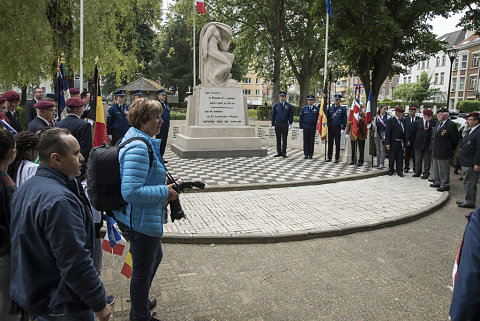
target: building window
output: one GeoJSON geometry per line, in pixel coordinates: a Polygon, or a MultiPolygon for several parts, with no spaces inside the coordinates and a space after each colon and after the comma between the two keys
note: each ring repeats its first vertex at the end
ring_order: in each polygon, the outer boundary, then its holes
{"type": "Polygon", "coordinates": [[[420,70],[421,66],[421,64],[419,61],[417,69],[420,70]]]}
{"type": "Polygon", "coordinates": [[[260,90],[255,90],[255,94],[256,96],[260,96],[260,90]]]}
{"type": "Polygon", "coordinates": [[[437,56],[436,59],[436,67],[439,67],[440,65],[440,57],[437,56]]]}
{"type": "Polygon", "coordinates": [[[397,81],[396,79],[397,84],[400,83],[400,76],[397,76],[397,81]]]}
{"type": "Polygon", "coordinates": [[[243,78],[242,83],[247,84],[251,84],[251,78],[243,78]]]}
{"type": "Polygon", "coordinates": [[[403,82],[406,83],[407,83],[407,78],[405,75],[403,78],[403,82]]]}
{"type": "Polygon", "coordinates": [[[434,85],[437,85],[438,84],[438,80],[439,74],[437,73],[435,73],[434,80],[434,85]]]}
{"type": "Polygon", "coordinates": [[[479,65],[480,57],[480,53],[475,53],[474,55],[473,53],[472,65],[473,67],[477,67],[479,65]]]}
{"type": "Polygon", "coordinates": [[[416,82],[419,82],[419,75],[417,75],[416,78],[416,82]]]}
{"type": "Polygon", "coordinates": [[[457,80],[456,76],[455,78],[452,78],[452,82],[451,87],[452,91],[456,91],[457,80]]]}
{"type": "Polygon", "coordinates": [[[255,81],[257,85],[258,84],[260,83],[260,79],[258,78],[257,77],[255,81]]]}
{"type": "Polygon", "coordinates": [[[421,64],[422,64],[421,69],[425,69],[425,61],[422,61],[421,64]]]}
{"type": "Polygon", "coordinates": [[[408,79],[408,83],[411,83],[411,76],[409,76],[408,79]]]}
{"type": "Polygon", "coordinates": [[[442,66],[445,66],[446,62],[446,58],[445,54],[442,58],[442,66]]]}
{"type": "Polygon", "coordinates": [[[469,88],[470,90],[474,90],[476,89],[477,77],[478,76],[471,76],[470,80],[470,84],[469,88]]]}
{"type": "Polygon", "coordinates": [[[464,91],[465,87],[465,77],[460,77],[459,82],[459,91],[464,91]]]}
{"type": "Polygon", "coordinates": [[[389,94],[391,97],[392,93],[392,88],[389,88],[389,94]]]}
{"type": "Polygon", "coordinates": [[[462,69],[466,69],[467,67],[467,65],[468,55],[462,55],[462,59],[461,66],[462,69]]]}
{"type": "Polygon", "coordinates": [[[429,66],[429,60],[427,60],[426,63],[426,67],[428,70],[429,66]]]}
{"type": "Polygon", "coordinates": [[[440,78],[439,85],[443,85],[444,83],[445,73],[443,72],[440,73],[440,78]]]}
{"type": "Polygon", "coordinates": [[[455,70],[458,69],[459,58],[457,57],[454,61],[454,68],[455,70]]]}
{"type": "Polygon", "coordinates": [[[382,94],[384,97],[385,93],[385,87],[382,87],[382,94]]]}
{"type": "Polygon", "coordinates": [[[245,89],[243,91],[245,96],[246,95],[250,95],[251,94],[251,90],[249,89],[245,89]]]}

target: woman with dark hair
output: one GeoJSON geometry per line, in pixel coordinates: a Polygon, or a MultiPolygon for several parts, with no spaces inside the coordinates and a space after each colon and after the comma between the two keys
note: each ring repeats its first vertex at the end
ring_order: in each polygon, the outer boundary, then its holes
{"type": "Polygon", "coordinates": [[[384,169],[384,161],[386,156],[385,143],[386,124],[388,119],[387,112],[387,105],[383,105],[378,108],[377,112],[377,116],[375,118],[373,122],[374,135],[375,143],[377,153],[377,157],[376,166],[380,169],[384,169]]]}
{"type": "Polygon", "coordinates": [[[9,293],[10,271],[10,201],[15,190],[16,190],[15,183],[7,173],[7,168],[13,161],[15,157],[15,142],[14,135],[10,132],[6,130],[0,130],[0,320],[4,321],[18,320],[20,316],[8,314],[12,305],[9,293]]]}
{"type": "Polygon", "coordinates": [[[16,156],[14,162],[10,165],[8,169],[8,173],[10,177],[14,178],[17,186],[18,187],[35,174],[39,164],[34,163],[38,156],[38,146],[39,138],[34,133],[24,131],[19,133],[15,137],[16,147],[17,151],[16,156]]]}
{"type": "Polygon", "coordinates": [[[130,320],[139,321],[156,321],[155,313],[151,314],[150,310],[157,304],[154,298],[149,300],[148,296],[151,285],[162,257],[161,237],[163,233],[163,225],[166,221],[166,206],[169,201],[176,199],[178,195],[173,188],[173,184],[166,186],[166,172],[160,152],[160,140],[153,138],[159,134],[163,121],[161,117],[163,109],[160,102],[142,98],[134,100],[129,109],[128,120],[131,127],[126,133],[122,142],[134,137],[139,139],[130,142],[120,149],[119,156],[121,183],[121,192],[124,199],[128,204],[121,210],[114,211],[117,222],[125,237],[130,243],[130,251],[133,261],[133,267],[130,285],[130,297],[131,301],[130,320]],[[153,151],[150,158],[148,150],[153,151]]]}

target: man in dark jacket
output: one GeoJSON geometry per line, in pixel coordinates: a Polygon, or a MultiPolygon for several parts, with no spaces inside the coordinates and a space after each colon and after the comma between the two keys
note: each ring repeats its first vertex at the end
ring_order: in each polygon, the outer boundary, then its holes
{"type": "Polygon", "coordinates": [[[85,173],[86,167],[86,163],[88,160],[89,154],[92,148],[92,136],[91,125],[86,121],[80,118],[84,111],[84,100],[75,96],[74,98],[69,98],[66,102],[66,108],[68,116],[59,122],[57,123],[56,127],[67,128],[71,133],[75,137],[79,143],[82,156],[84,157],[85,161],[82,165],[80,180],[83,180],[85,173]]]}
{"type": "Polygon", "coordinates": [[[271,120],[272,126],[275,130],[276,136],[277,150],[277,154],[273,157],[280,157],[287,158],[286,152],[287,146],[287,140],[288,132],[292,125],[293,121],[293,107],[289,103],[285,101],[287,95],[285,91],[280,91],[279,95],[281,100],[273,106],[272,111],[271,120]]]}
{"type": "Polygon", "coordinates": [[[33,99],[27,102],[25,108],[25,121],[27,126],[31,121],[37,117],[37,113],[35,108],[34,105],[40,101],[43,97],[43,91],[42,89],[38,87],[34,89],[33,95],[33,99]]]}
{"type": "Polygon", "coordinates": [[[328,107],[326,115],[327,116],[328,134],[328,153],[327,162],[330,162],[332,160],[333,152],[333,145],[335,142],[335,163],[339,163],[340,153],[340,143],[342,132],[344,132],[346,128],[347,122],[347,111],[345,107],[341,106],[342,95],[338,94],[334,94],[334,105],[328,107]]]}
{"type": "Polygon", "coordinates": [[[459,163],[460,163],[464,177],[463,181],[464,185],[464,191],[465,195],[463,200],[457,201],[458,207],[473,208],[475,207],[477,191],[477,185],[479,177],[480,167],[480,125],[480,114],[475,112],[468,115],[466,119],[468,125],[470,129],[460,143],[459,163]]]}
{"type": "MultiPolygon", "coordinates": [[[[162,118],[163,122],[162,126],[161,124],[160,134],[156,136],[156,138],[161,139],[160,152],[161,156],[163,157],[166,147],[170,125],[170,109],[168,103],[166,102],[167,94],[165,90],[166,89],[160,89],[162,90],[157,91],[159,101],[162,105],[163,110],[161,118],[162,118]]],[[[165,163],[168,161],[164,161],[165,163]]]]}
{"type": "Polygon", "coordinates": [[[449,120],[449,113],[448,109],[439,109],[437,112],[437,117],[438,121],[436,126],[433,130],[432,137],[432,152],[434,167],[434,172],[435,180],[433,184],[430,184],[430,187],[437,188],[437,191],[441,192],[450,190],[449,180],[450,176],[450,161],[459,142],[459,136],[456,124],[449,120]]]}
{"type": "Polygon", "coordinates": [[[414,140],[415,158],[415,173],[412,177],[420,177],[423,179],[427,179],[430,174],[431,158],[431,152],[430,148],[433,126],[434,128],[434,123],[432,120],[433,113],[432,110],[424,109],[423,114],[423,118],[417,119],[415,125],[414,130],[410,135],[410,140],[414,140]],[[422,159],[424,164],[423,169],[423,175],[422,172],[422,159]]]}
{"type": "Polygon", "coordinates": [[[121,140],[130,127],[127,118],[127,112],[129,106],[125,107],[125,90],[120,90],[115,93],[115,103],[109,108],[107,118],[107,129],[108,137],[110,141],[111,145],[115,145],[119,140],[121,140]]]}
{"type": "Polygon", "coordinates": [[[307,95],[307,105],[301,108],[299,119],[299,126],[301,131],[303,131],[304,140],[303,144],[304,154],[304,159],[312,159],[314,151],[315,134],[318,118],[319,112],[319,108],[313,104],[315,99],[314,95],[307,95]]]}
{"type": "Polygon", "coordinates": [[[36,316],[43,320],[57,320],[60,315],[66,320],[93,320],[93,311],[101,321],[107,321],[111,312],[110,306],[105,303],[105,291],[95,269],[92,257],[95,234],[90,205],[79,183],[73,177],[80,175],[81,164],[84,160],[80,152],[80,147],[76,139],[66,129],[54,128],[44,132],[39,144],[40,165],[35,176],[22,185],[13,196],[11,204],[11,276],[10,293],[13,300],[32,316],[36,316]]]}
{"type": "Polygon", "coordinates": [[[403,172],[408,173],[410,168],[409,163],[410,165],[410,159],[412,159],[413,172],[416,173],[415,166],[415,141],[416,121],[421,118],[416,116],[416,106],[409,106],[409,117],[404,118],[404,122],[406,134],[405,158],[405,168],[403,172]]]}
{"type": "Polygon", "coordinates": [[[399,107],[394,110],[395,112],[395,116],[388,119],[387,122],[385,137],[385,145],[389,153],[389,168],[388,175],[392,176],[394,172],[394,165],[396,165],[396,169],[398,176],[403,177],[403,151],[405,144],[405,128],[404,124],[402,120],[404,113],[404,109],[399,107]]]}
{"type": "Polygon", "coordinates": [[[52,122],[55,117],[56,109],[55,103],[53,101],[43,100],[34,105],[37,112],[37,117],[32,120],[28,125],[27,130],[32,133],[35,133],[41,129],[47,127],[53,127],[53,122],[52,122]]]}
{"type": "Polygon", "coordinates": [[[23,129],[21,124],[18,118],[18,114],[15,111],[19,104],[20,100],[20,96],[17,92],[13,91],[6,91],[2,96],[7,100],[5,103],[8,109],[5,115],[8,119],[10,123],[10,126],[18,132],[22,131],[23,129]]]}

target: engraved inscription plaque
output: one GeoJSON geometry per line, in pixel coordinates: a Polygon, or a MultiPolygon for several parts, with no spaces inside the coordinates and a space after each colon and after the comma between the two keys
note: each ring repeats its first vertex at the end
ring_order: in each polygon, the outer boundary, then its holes
{"type": "Polygon", "coordinates": [[[200,126],[245,126],[245,117],[243,93],[241,88],[230,88],[200,87],[200,96],[198,124],[200,126]]]}

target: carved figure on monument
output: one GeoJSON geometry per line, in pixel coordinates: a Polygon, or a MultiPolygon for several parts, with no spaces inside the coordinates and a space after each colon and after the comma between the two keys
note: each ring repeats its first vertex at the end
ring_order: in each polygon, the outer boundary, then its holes
{"type": "Polygon", "coordinates": [[[232,35],[232,31],[231,27],[225,24],[217,22],[210,22],[203,27],[200,34],[199,58],[199,69],[201,85],[206,86],[227,87],[238,87],[237,82],[231,78],[231,70],[234,57],[232,53],[227,52],[229,47],[232,35]]]}

